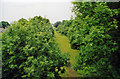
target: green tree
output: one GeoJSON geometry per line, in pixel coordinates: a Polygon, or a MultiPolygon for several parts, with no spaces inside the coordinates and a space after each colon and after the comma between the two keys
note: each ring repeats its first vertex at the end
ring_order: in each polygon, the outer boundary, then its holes
{"type": "Polygon", "coordinates": [[[11,26],[6,29],[6,30],[2,35],[2,40],[3,38],[2,45],[2,67],[3,73],[2,71],[3,77],[2,75],[3,79],[27,79],[31,78],[35,79],[40,78],[38,79],[55,78],[59,77],[59,76],[58,72],[62,72],[65,70],[60,68],[67,65],[67,63],[66,63],[69,58],[65,55],[61,54],[61,53],[57,45],[54,40],[54,36],[53,29],[50,23],[48,21],[46,24],[46,20],[48,19],[45,19],[40,16],[35,16],[35,17],[26,22],[26,19],[24,24],[22,24],[24,21],[24,19],[19,20],[18,22],[14,22],[11,26]]]}
{"type": "Polygon", "coordinates": [[[2,28],[2,23],[0,21],[0,28],[2,28]]]}
{"type": "Polygon", "coordinates": [[[23,25],[25,25],[28,21],[26,19],[22,18],[17,21],[23,25]]]}
{"type": "Polygon", "coordinates": [[[69,28],[72,24],[72,20],[64,20],[58,25],[56,30],[57,30],[61,33],[67,36],[67,31],[68,33],[69,28]]]}
{"type": "Polygon", "coordinates": [[[6,27],[10,25],[9,23],[5,21],[1,21],[2,26],[5,30],[5,26],[6,27]]]}
{"type": "Polygon", "coordinates": [[[59,24],[60,26],[61,22],[59,21],[56,22],[56,24],[55,22],[53,26],[57,28],[59,24]]]}
{"type": "Polygon", "coordinates": [[[77,58],[77,62],[74,68],[77,72],[85,76],[99,76],[108,77],[112,77],[114,78],[119,77],[120,71],[119,66],[120,68],[120,65],[118,61],[120,60],[119,58],[120,52],[118,51],[119,49],[119,45],[118,40],[120,39],[119,37],[115,39],[114,38],[117,33],[118,27],[117,25],[118,21],[113,17],[116,16],[119,14],[119,9],[110,9],[107,5],[106,3],[100,2],[73,2],[74,5],[73,12],[75,12],[76,16],[71,27],[68,32],[71,43],[74,48],[76,45],[78,50],[79,48],[79,55],[77,58]]]}

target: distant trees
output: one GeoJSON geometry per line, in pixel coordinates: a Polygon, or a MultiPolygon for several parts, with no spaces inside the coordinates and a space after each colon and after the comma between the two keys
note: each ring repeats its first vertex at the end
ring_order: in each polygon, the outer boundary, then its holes
{"type": "Polygon", "coordinates": [[[72,24],[72,20],[64,20],[58,25],[56,30],[65,35],[67,34],[68,30],[68,29],[71,25],[72,24]]]}
{"type": "Polygon", "coordinates": [[[55,27],[59,27],[57,26],[61,24],[61,22],[60,21],[56,21],[58,22],[54,23],[53,27],[54,26],[55,27]]]}
{"type": "Polygon", "coordinates": [[[10,24],[6,21],[1,21],[0,23],[0,27],[4,28],[5,30],[5,27],[9,26],[10,24]]]}

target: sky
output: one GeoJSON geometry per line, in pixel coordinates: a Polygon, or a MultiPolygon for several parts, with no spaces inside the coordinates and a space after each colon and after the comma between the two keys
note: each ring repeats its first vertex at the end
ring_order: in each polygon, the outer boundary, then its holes
{"type": "Polygon", "coordinates": [[[10,23],[14,21],[16,21],[22,18],[28,19],[29,18],[33,18],[35,16],[40,16],[45,17],[50,20],[51,23],[55,23],[57,21],[65,20],[69,20],[72,14],[74,18],[74,13],[72,13],[72,8],[73,6],[71,2],[73,0],[0,0],[0,21],[8,21],[10,23]]]}

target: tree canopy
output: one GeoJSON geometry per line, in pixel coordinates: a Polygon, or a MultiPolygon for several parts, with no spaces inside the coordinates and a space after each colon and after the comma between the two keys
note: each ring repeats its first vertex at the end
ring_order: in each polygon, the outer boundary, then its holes
{"type": "Polygon", "coordinates": [[[0,27],[4,28],[5,30],[5,27],[9,26],[10,24],[6,21],[1,21],[0,23],[0,27]]]}
{"type": "MultiPolygon", "coordinates": [[[[73,2],[74,7],[73,8],[73,12],[74,12],[76,16],[74,20],[73,18],[70,24],[71,25],[65,25],[68,24],[66,20],[65,22],[63,21],[61,26],[60,24],[57,28],[58,31],[63,34],[69,37],[71,46],[72,48],[77,49],[79,50],[79,54],[76,58],[76,63],[73,67],[78,73],[84,76],[92,76],[109,77],[114,78],[119,77],[120,71],[120,62],[119,64],[120,58],[119,59],[120,53],[120,44],[119,46],[120,40],[120,36],[119,38],[120,30],[119,21],[120,9],[118,5],[118,3],[114,3],[112,6],[108,5],[113,3],[97,2],[73,2]],[[115,5],[117,6],[114,6],[115,5]],[[66,29],[68,30],[65,30],[66,29]]],[[[70,21],[70,20],[68,21],[69,23],[70,21]]]]}
{"type": "Polygon", "coordinates": [[[52,25],[55,27],[59,27],[57,26],[61,24],[61,23],[62,22],[58,21],[52,25]]]}

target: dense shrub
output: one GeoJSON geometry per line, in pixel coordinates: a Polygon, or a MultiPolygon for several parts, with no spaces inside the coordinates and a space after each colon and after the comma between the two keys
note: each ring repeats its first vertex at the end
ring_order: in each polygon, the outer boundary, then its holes
{"type": "Polygon", "coordinates": [[[60,23],[62,24],[59,24],[56,30],[58,31],[62,34],[66,35],[67,37],[67,34],[68,30],[72,23],[72,20],[64,20],[60,23]]]}
{"type": "Polygon", "coordinates": [[[105,3],[110,7],[108,8],[115,9],[119,9],[120,7],[120,1],[118,2],[109,2],[105,3]]]}
{"type": "Polygon", "coordinates": [[[118,61],[119,59],[120,52],[118,51],[119,49],[119,45],[116,40],[112,39],[116,36],[114,36],[117,32],[118,28],[117,24],[117,20],[113,17],[116,16],[117,16],[119,12],[118,11],[117,9],[112,10],[105,4],[107,3],[89,3],[87,2],[83,3],[81,2],[77,3],[75,2],[74,10],[77,16],[74,22],[73,28],[70,28],[69,32],[70,36],[70,38],[75,38],[70,42],[77,44],[78,44],[77,49],[79,49],[79,55],[77,58],[77,62],[75,66],[74,65],[74,69],[78,71],[78,73],[80,73],[85,76],[97,76],[110,77],[114,77],[114,78],[118,77],[120,73],[120,68],[119,70],[120,65],[118,61]]]}
{"type": "Polygon", "coordinates": [[[6,21],[1,21],[0,23],[0,27],[4,28],[4,29],[8,26],[10,26],[10,24],[6,21]]]}
{"type": "Polygon", "coordinates": [[[17,21],[23,25],[25,25],[28,21],[26,19],[22,18],[17,21]]]}
{"type": "Polygon", "coordinates": [[[119,77],[120,71],[120,62],[119,64],[120,58],[119,59],[120,53],[120,44],[119,46],[120,40],[120,35],[119,18],[120,10],[118,6],[115,7],[117,8],[111,8],[113,7],[109,6],[109,3],[95,2],[73,2],[74,5],[73,10],[76,16],[74,20],[73,18],[71,25],[69,26],[62,25],[57,27],[58,31],[68,36],[70,40],[70,43],[72,48],[80,50],[79,52],[79,56],[77,56],[76,60],[76,64],[74,65],[74,69],[79,73],[84,76],[97,76],[110,77],[114,78],[119,77]],[[66,32],[65,28],[68,27],[67,29],[69,29],[66,32]]]}
{"type": "Polygon", "coordinates": [[[51,77],[57,77],[60,75],[57,73],[64,70],[63,66],[65,66],[68,59],[68,57],[67,56],[62,54],[54,41],[54,32],[49,20],[41,17],[35,16],[37,17],[32,18],[28,21],[27,21],[24,19],[22,19],[17,22],[15,22],[5,30],[7,31],[3,33],[2,36],[3,41],[2,42],[2,62],[3,78],[7,79],[7,78],[11,79],[32,78],[39,78],[41,79],[51,77]]]}

